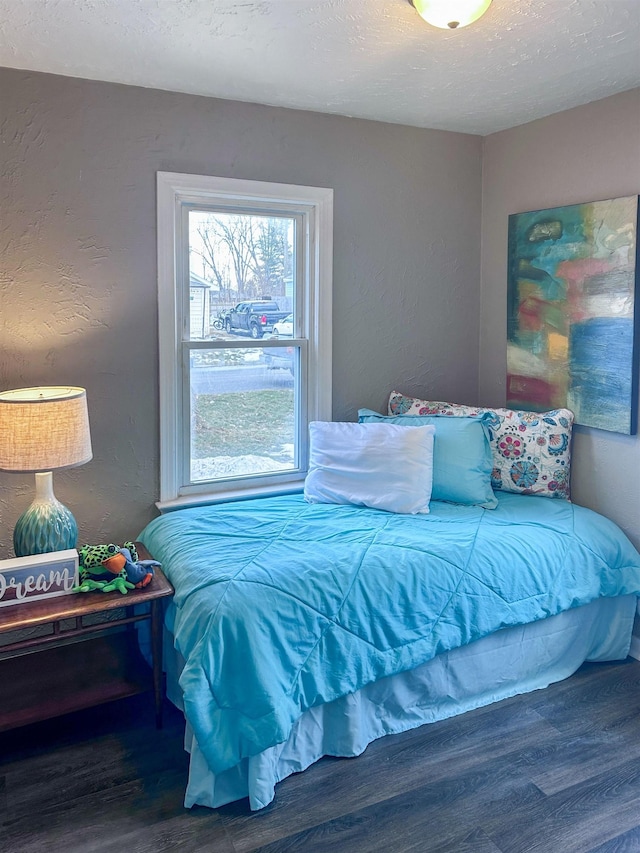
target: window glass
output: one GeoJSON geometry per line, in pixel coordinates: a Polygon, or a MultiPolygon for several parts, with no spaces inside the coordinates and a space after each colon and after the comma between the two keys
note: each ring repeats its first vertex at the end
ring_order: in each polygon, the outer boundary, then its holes
{"type": "Polygon", "coordinates": [[[194,483],[295,470],[298,466],[298,442],[296,418],[299,383],[297,383],[298,347],[288,346],[275,348],[200,349],[190,351],[190,478],[194,483]]]}
{"type": "Polygon", "coordinates": [[[295,230],[295,217],[258,215],[250,213],[195,209],[189,212],[190,335],[196,339],[212,337],[220,339],[245,335],[258,339],[271,334],[275,323],[294,311],[296,259],[295,230]]]}

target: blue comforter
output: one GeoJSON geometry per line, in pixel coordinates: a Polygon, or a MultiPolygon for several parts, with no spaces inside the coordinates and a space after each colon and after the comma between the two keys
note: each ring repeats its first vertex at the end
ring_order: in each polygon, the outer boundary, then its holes
{"type": "Polygon", "coordinates": [[[287,739],[293,724],[305,709],[347,694],[379,678],[415,667],[441,652],[469,643],[501,628],[541,619],[605,596],[640,592],[640,556],[616,525],[595,513],[564,501],[499,493],[499,507],[491,510],[432,502],[430,515],[405,516],[359,507],[306,503],[300,494],[173,511],[151,522],[139,537],[162,567],[176,589],[175,644],[187,662],[181,678],[186,715],[214,774],[287,739]]]}

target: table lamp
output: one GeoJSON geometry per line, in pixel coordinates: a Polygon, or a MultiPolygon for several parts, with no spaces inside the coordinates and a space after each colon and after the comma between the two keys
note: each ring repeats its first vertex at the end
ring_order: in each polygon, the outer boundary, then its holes
{"type": "Polygon", "coordinates": [[[54,497],[52,472],[82,465],[92,459],[92,453],[85,388],[54,386],[16,389],[0,393],[0,470],[35,473],[36,487],[35,499],[17,521],[13,536],[15,554],[19,557],[76,548],[78,530],[74,515],[54,497]]]}

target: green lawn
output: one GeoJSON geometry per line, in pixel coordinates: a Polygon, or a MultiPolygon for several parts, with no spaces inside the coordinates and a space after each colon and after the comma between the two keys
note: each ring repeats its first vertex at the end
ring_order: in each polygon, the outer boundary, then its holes
{"type": "Polygon", "coordinates": [[[216,456],[239,456],[253,454],[267,456],[280,455],[283,443],[294,444],[294,389],[284,388],[211,395],[203,394],[196,397],[194,419],[194,459],[216,456]]]}

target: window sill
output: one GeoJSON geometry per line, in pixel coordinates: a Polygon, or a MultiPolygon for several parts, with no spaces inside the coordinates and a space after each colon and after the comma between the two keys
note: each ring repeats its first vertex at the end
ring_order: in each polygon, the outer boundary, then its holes
{"type": "Polygon", "coordinates": [[[198,506],[250,499],[260,497],[271,497],[302,492],[304,487],[304,479],[291,481],[286,484],[265,486],[257,486],[241,489],[228,489],[223,491],[209,492],[202,492],[195,494],[185,495],[168,501],[157,501],[155,506],[162,514],[182,509],[198,506]]]}

